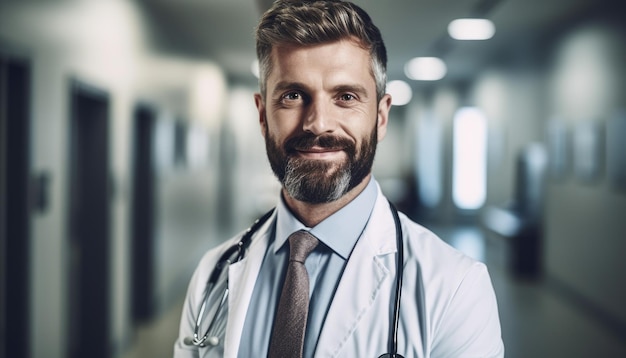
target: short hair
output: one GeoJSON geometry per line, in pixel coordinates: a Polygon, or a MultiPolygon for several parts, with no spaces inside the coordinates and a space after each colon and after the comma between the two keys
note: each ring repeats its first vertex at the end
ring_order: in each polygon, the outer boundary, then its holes
{"type": "Polygon", "coordinates": [[[343,39],[356,38],[360,46],[369,51],[371,59],[371,73],[376,83],[377,101],[385,95],[387,58],[386,49],[380,31],[373,23],[370,17],[362,8],[348,1],[334,0],[276,0],[273,5],[262,17],[256,29],[256,48],[259,65],[259,82],[261,94],[265,99],[266,91],[266,82],[272,70],[271,56],[272,48],[278,45],[290,45],[309,46],[337,41],[343,39]]]}

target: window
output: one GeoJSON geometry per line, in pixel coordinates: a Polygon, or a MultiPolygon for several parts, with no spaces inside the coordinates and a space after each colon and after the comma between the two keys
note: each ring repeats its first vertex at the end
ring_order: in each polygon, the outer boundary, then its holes
{"type": "Polygon", "coordinates": [[[458,208],[470,210],[479,208],[484,204],[486,197],[487,122],[484,113],[475,107],[463,107],[457,111],[454,117],[453,129],[453,201],[458,208]]]}
{"type": "Polygon", "coordinates": [[[427,208],[435,208],[440,202],[442,194],[442,184],[443,180],[442,175],[442,149],[441,125],[431,110],[423,113],[422,118],[418,123],[418,136],[419,140],[417,141],[418,163],[419,191],[422,202],[427,208]]]}

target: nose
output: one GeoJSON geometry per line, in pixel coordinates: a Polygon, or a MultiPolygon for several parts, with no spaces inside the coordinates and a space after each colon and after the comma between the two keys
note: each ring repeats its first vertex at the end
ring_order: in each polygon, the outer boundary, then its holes
{"type": "Polygon", "coordinates": [[[305,115],[303,126],[303,130],[317,135],[333,132],[336,128],[337,123],[334,111],[333,112],[332,104],[321,100],[312,100],[308,107],[309,107],[305,115]]]}

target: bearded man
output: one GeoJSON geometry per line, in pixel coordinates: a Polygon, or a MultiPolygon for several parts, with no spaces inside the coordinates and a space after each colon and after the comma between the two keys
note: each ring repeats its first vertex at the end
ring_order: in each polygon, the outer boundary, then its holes
{"type": "Polygon", "coordinates": [[[263,16],[256,30],[257,52],[260,65],[260,92],[254,96],[269,162],[283,189],[275,207],[252,231],[237,236],[209,252],[202,259],[191,280],[181,318],[180,335],[174,347],[174,357],[385,357],[504,357],[495,293],[485,265],[458,252],[432,233],[395,210],[382,193],[371,172],[378,142],[385,137],[392,97],[385,93],[387,53],[379,31],[363,9],[347,1],[277,1],[263,16]]]}

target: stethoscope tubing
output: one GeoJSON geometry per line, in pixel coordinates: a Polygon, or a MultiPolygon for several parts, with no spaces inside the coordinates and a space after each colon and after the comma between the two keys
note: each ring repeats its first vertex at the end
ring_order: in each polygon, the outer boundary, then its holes
{"type": "Polygon", "coordinates": [[[390,345],[389,350],[391,357],[402,357],[397,354],[399,321],[400,315],[401,294],[403,282],[404,249],[402,235],[403,237],[403,231],[401,227],[401,223],[399,217],[398,212],[394,205],[389,200],[389,203],[393,216],[396,229],[397,256],[396,265],[396,283],[394,309],[392,320],[392,329],[389,343],[390,345]]]}
{"type": "MultiPolygon", "coordinates": [[[[232,263],[240,261],[243,258],[255,232],[271,217],[275,210],[275,208],[269,211],[259,218],[255,222],[244,234],[237,244],[232,246],[223,253],[208,279],[202,303],[195,323],[193,339],[185,339],[187,343],[200,347],[204,347],[209,339],[208,334],[214,322],[212,322],[203,337],[200,337],[199,330],[206,311],[209,294],[217,283],[222,273],[223,269],[232,263]],[[234,260],[231,257],[236,253],[234,260]]],[[[403,281],[404,250],[403,245],[403,233],[398,212],[394,205],[389,201],[390,208],[392,213],[396,230],[396,240],[398,253],[396,263],[396,282],[395,289],[394,308],[391,319],[391,329],[388,344],[389,353],[384,354],[379,357],[402,358],[402,355],[397,354],[401,293],[403,281]]],[[[224,296],[219,302],[221,307],[225,302],[224,296]]],[[[228,291],[224,294],[228,296],[228,291]]]]}

